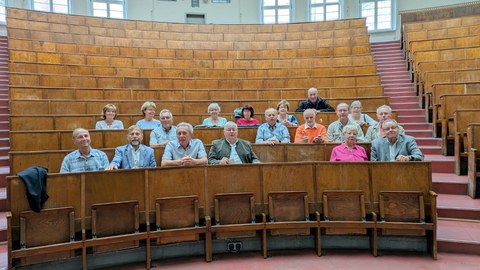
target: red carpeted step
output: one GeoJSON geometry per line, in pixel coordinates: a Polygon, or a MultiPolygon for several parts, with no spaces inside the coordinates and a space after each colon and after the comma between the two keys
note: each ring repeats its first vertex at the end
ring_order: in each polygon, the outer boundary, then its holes
{"type": "Polygon", "coordinates": [[[437,173],[432,173],[432,189],[437,193],[446,194],[450,194],[463,195],[467,194],[468,186],[468,176],[461,176],[449,174],[437,173]]]}
{"type": "Polygon", "coordinates": [[[397,110],[411,109],[415,110],[418,109],[418,102],[410,102],[398,103],[393,100],[391,100],[390,105],[391,107],[396,109],[397,110]]]}
{"type": "Polygon", "coordinates": [[[480,255],[480,222],[473,220],[463,220],[439,218],[438,221],[437,238],[438,252],[448,252],[480,255]]]}
{"type": "Polygon", "coordinates": [[[474,219],[480,221],[480,200],[474,199],[467,195],[445,194],[438,194],[437,203],[437,210],[439,217],[459,218],[464,219],[474,219]]]}
{"type": "Polygon", "coordinates": [[[432,161],[432,172],[439,173],[454,173],[455,163],[454,158],[453,156],[433,155],[424,155],[425,157],[425,161],[432,161]]]}
{"type": "MultiPolygon", "coordinates": [[[[424,155],[440,155],[442,154],[442,150],[441,146],[423,146],[419,145],[419,147],[424,155]]],[[[407,132],[407,135],[409,135],[411,134],[407,132]]],[[[418,139],[417,137],[416,139],[418,139]]]]}
{"type": "MultiPolygon", "coordinates": [[[[442,143],[441,139],[437,138],[430,138],[432,137],[425,138],[419,137],[421,138],[416,138],[417,145],[420,147],[427,146],[440,146],[441,148],[442,143]]],[[[438,155],[440,155],[439,153],[438,155]]]]}

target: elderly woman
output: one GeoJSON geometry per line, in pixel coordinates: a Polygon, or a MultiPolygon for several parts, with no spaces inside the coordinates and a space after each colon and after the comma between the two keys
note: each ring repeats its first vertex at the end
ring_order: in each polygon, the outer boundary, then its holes
{"type": "Polygon", "coordinates": [[[247,104],[243,107],[241,112],[242,118],[238,119],[236,123],[239,126],[256,126],[260,124],[258,120],[254,118],[253,119],[254,114],[254,110],[252,106],[247,104]]]}
{"type": "Polygon", "coordinates": [[[348,117],[353,121],[360,125],[361,126],[368,126],[376,124],[377,122],[372,118],[369,115],[362,113],[362,109],[363,109],[362,105],[360,101],[356,100],[351,103],[350,108],[350,113],[348,117]]]}
{"type": "Polygon", "coordinates": [[[106,104],[103,108],[102,112],[101,121],[96,122],[95,130],[120,129],[124,129],[123,123],[119,120],[116,120],[116,116],[117,116],[116,112],[117,110],[115,105],[111,104],[106,104]]]}
{"type": "Polygon", "coordinates": [[[209,127],[222,127],[226,124],[227,120],[226,118],[220,117],[219,116],[219,112],[220,114],[221,110],[220,106],[216,103],[211,103],[208,107],[208,112],[211,116],[203,120],[202,126],[209,127]]]}
{"type": "Polygon", "coordinates": [[[346,125],[343,129],[342,133],[344,138],[344,142],[343,142],[338,146],[334,147],[331,154],[330,161],[368,161],[365,149],[357,144],[356,146],[357,136],[357,128],[352,125],[346,125]]]}
{"type": "Polygon", "coordinates": [[[291,115],[287,114],[289,110],[290,103],[285,99],[280,101],[277,105],[278,117],[277,121],[281,123],[287,127],[294,127],[298,126],[298,122],[294,115],[291,115]]]}
{"type": "Polygon", "coordinates": [[[144,119],[139,120],[136,124],[138,126],[143,130],[146,129],[153,129],[161,125],[160,121],[154,118],[156,111],[157,108],[154,102],[148,101],[142,105],[141,110],[142,114],[144,115],[144,119]]]}

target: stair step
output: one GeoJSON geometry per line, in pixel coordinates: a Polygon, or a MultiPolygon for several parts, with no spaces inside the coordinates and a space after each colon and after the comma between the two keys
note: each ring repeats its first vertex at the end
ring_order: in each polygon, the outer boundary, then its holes
{"type": "Polygon", "coordinates": [[[427,123],[421,122],[423,123],[401,123],[405,130],[430,130],[431,132],[433,126],[431,123],[427,123]]]}
{"type": "Polygon", "coordinates": [[[0,156],[0,166],[9,166],[10,162],[9,164],[9,157],[7,156],[0,156]]]}
{"type": "Polygon", "coordinates": [[[417,106],[418,109],[418,97],[414,95],[413,96],[413,92],[411,96],[390,95],[386,95],[390,97],[390,103],[415,103],[417,106]]]}
{"type": "Polygon", "coordinates": [[[0,147],[10,146],[9,145],[9,138],[0,138],[0,147]]]}
{"type": "Polygon", "coordinates": [[[438,221],[437,238],[438,252],[448,252],[468,254],[480,255],[480,223],[474,220],[459,220],[455,219],[439,218],[438,221]]]}
{"type": "MultiPolygon", "coordinates": [[[[410,116],[425,116],[425,109],[418,109],[418,106],[417,109],[409,109],[395,108],[395,106],[391,105],[392,109],[396,110],[399,117],[410,116]]],[[[424,118],[421,120],[415,122],[425,122],[425,118],[424,118]]],[[[400,122],[404,122],[406,121],[402,121],[400,122]]]]}
{"type": "MultiPolygon", "coordinates": [[[[432,190],[440,194],[448,194],[463,195],[467,194],[468,186],[468,176],[461,176],[449,174],[437,173],[432,173],[432,190]]],[[[423,152],[424,147],[421,147],[423,152]]]]}
{"type": "Polygon", "coordinates": [[[430,138],[417,138],[415,139],[418,146],[421,148],[425,146],[441,146],[442,144],[442,140],[438,138],[432,138],[428,137],[430,138]]]}
{"type": "Polygon", "coordinates": [[[437,210],[439,217],[444,217],[465,219],[480,220],[480,200],[473,199],[467,195],[445,194],[438,194],[437,203],[437,210]]]}
{"type": "Polygon", "coordinates": [[[441,173],[449,173],[453,174],[455,165],[454,157],[452,156],[435,155],[431,155],[425,154],[424,157],[425,161],[432,161],[432,172],[441,173]]]}
{"type": "MultiPolygon", "coordinates": [[[[3,242],[7,240],[7,225],[6,212],[0,212],[0,241],[3,242]]],[[[3,268],[6,269],[8,268],[3,268]]]]}
{"type": "MultiPolygon", "coordinates": [[[[424,155],[440,155],[442,154],[442,150],[441,146],[419,146],[420,149],[424,155]]],[[[408,131],[406,134],[411,135],[408,131]]],[[[417,137],[416,138],[417,140],[417,137]]]]}
{"type": "Polygon", "coordinates": [[[393,108],[396,108],[396,110],[409,109],[418,109],[419,107],[419,106],[418,102],[404,102],[400,103],[390,102],[390,106],[393,108]]]}
{"type": "Polygon", "coordinates": [[[407,134],[416,138],[421,137],[432,137],[432,130],[406,130],[406,132],[407,134]]]}

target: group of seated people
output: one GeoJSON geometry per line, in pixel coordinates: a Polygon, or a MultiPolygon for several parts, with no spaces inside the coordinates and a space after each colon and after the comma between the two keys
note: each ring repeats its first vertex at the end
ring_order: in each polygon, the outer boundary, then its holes
{"type": "MultiPolygon", "coordinates": [[[[258,125],[259,121],[253,118],[253,108],[247,105],[242,108],[242,117],[235,123],[219,116],[220,106],[216,103],[209,104],[208,111],[211,116],[203,121],[202,126],[216,126],[224,128],[224,138],[212,141],[208,155],[202,141],[193,137],[194,128],[191,124],[183,122],[173,126],[173,114],[166,108],[159,113],[160,120],[154,119],[156,108],[154,102],[145,102],[142,107],[144,118],[128,128],[128,144],[116,148],[114,159],[110,163],[106,154],[99,150],[90,147],[90,138],[88,130],[81,128],[75,129],[73,133],[73,142],[79,148],[65,157],[60,172],[72,172],[157,167],[152,147],[166,145],[160,166],[184,166],[212,164],[256,163],[260,162],[253,150],[250,142],[238,138],[238,127],[245,125],[258,125]],[[152,129],[149,146],[142,144],[143,136],[143,129],[152,129]]],[[[318,111],[329,111],[334,110],[327,102],[319,97],[317,89],[310,87],[308,99],[300,103],[296,111],[303,112],[305,123],[300,126],[294,116],[288,114],[289,103],[284,99],[274,108],[266,108],[265,113],[265,123],[258,126],[255,143],[272,145],[292,142],[287,127],[297,127],[294,140],[295,143],[341,143],[332,150],[330,161],[368,161],[367,155],[364,148],[355,143],[360,142],[371,142],[370,161],[423,161],[423,155],[417,145],[414,138],[405,134],[404,130],[395,120],[391,119],[391,108],[384,104],[377,109],[378,123],[361,112],[361,104],[358,100],[349,105],[345,103],[338,104],[335,111],[339,119],[326,127],[314,120],[318,111]],[[362,130],[363,124],[369,126],[365,136],[362,130]]],[[[116,107],[109,103],[103,110],[103,120],[95,125],[101,129],[123,128],[123,124],[116,119],[116,107]]]]}

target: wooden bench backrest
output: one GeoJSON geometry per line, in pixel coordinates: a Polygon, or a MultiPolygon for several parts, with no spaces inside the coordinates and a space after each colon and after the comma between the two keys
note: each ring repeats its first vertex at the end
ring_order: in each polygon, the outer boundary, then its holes
{"type": "MultiPolygon", "coordinates": [[[[259,205],[265,205],[269,191],[307,191],[309,203],[309,214],[321,208],[323,190],[347,189],[364,190],[366,205],[375,199],[376,205],[370,210],[378,210],[378,195],[380,191],[392,191],[396,190],[429,192],[431,188],[431,162],[404,163],[374,162],[350,163],[347,171],[346,163],[322,162],[315,163],[234,165],[230,166],[204,166],[185,168],[162,168],[143,170],[127,170],[115,172],[98,172],[67,174],[50,174],[47,193],[51,196],[44,205],[44,209],[68,206],[74,208],[76,213],[76,232],[90,227],[91,205],[98,203],[132,200],[139,200],[140,223],[144,225],[146,217],[142,214],[148,210],[151,214],[149,220],[153,222],[155,211],[155,199],[162,197],[197,195],[199,199],[200,218],[205,215],[204,209],[210,209],[215,194],[230,192],[253,192],[258,210],[265,213],[268,211],[259,205]],[[232,174],[237,176],[242,181],[232,181],[232,174]],[[335,180],[330,176],[336,176],[335,180]]],[[[30,210],[25,195],[25,187],[18,177],[12,176],[7,178],[7,197],[12,216],[12,240],[19,240],[19,216],[21,212],[30,210]]],[[[425,197],[425,204],[429,207],[429,197],[425,197]]]]}
{"type": "Polygon", "coordinates": [[[441,96],[449,94],[473,94],[480,93],[480,81],[476,82],[466,83],[461,82],[455,83],[442,83],[436,84],[436,83],[432,85],[432,100],[431,105],[439,104],[441,96]]]}
{"type": "MultiPolygon", "coordinates": [[[[144,101],[114,100],[109,101],[105,100],[100,101],[98,100],[10,100],[11,114],[16,115],[60,114],[89,114],[101,112],[106,103],[114,103],[122,114],[138,114],[144,101]]],[[[179,114],[193,114],[198,113],[203,114],[211,101],[169,101],[152,100],[161,108],[167,108],[172,111],[174,115],[179,114]]],[[[225,101],[219,100],[217,101],[224,112],[232,112],[237,108],[249,104],[253,106],[258,114],[270,107],[276,107],[280,99],[266,100],[251,100],[240,100],[236,101],[226,100],[225,101]]],[[[385,96],[381,96],[371,97],[364,97],[359,99],[362,103],[364,111],[375,111],[380,105],[389,104],[389,98],[385,96]]],[[[349,104],[357,98],[336,98],[327,100],[332,107],[342,102],[349,104]]],[[[292,107],[296,107],[297,103],[305,99],[293,99],[289,100],[292,107]]]]}

